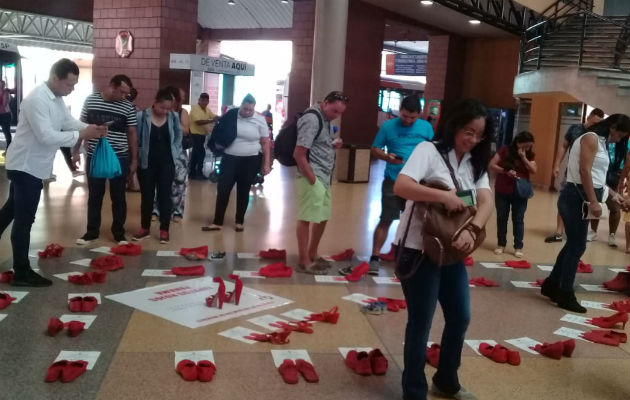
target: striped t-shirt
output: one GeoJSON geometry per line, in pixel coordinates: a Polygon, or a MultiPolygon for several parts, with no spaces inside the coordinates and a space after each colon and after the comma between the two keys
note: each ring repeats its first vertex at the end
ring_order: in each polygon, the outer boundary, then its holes
{"type": "MultiPolygon", "coordinates": [[[[110,121],[115,121],[108,128],[107,138],[115,153],[120,156],[127,156],[129,148],[127,137],[127,129],[128,127],[137,125],[136,113],[134,105],[129,100],[105,101],[100,93],[96,92],[88,96],[85,100],[81,114],[81,120],[89,124],[101,125],[110,121]]],[[[88,154],[91,156],[99,139],[90,139],[87,143],[88,154]]]]}

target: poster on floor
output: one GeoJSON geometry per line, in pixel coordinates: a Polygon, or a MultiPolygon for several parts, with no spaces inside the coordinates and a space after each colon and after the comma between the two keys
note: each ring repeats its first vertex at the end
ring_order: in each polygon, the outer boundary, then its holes
{"type": "MultiPolygon", "coordinates": [[[[212,276],[165,284],[107,296],[108,299],[112,300],[190,328],[197,328],[288,304],[293,301],[272,294],[244,287],[241,296],[238,307],[232,303],[224,303],[222,309],[206,306],[206,298],[217,292],[218,284],[212,281],[212,276]]],[[[232,291],[235,287],[231,281],[225,281],[226,291],[232,291]]]]}

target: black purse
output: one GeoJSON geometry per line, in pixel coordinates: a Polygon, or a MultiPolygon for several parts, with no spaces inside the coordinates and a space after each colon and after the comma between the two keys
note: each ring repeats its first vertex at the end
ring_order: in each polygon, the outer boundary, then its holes
{"type": "Polygon", "coordinates": [[[193,147],[193,141],[192,137],[190,133],[186,134],[188,135],[182,135],[182,148],[183,150],[187,150],[193,147]]]}

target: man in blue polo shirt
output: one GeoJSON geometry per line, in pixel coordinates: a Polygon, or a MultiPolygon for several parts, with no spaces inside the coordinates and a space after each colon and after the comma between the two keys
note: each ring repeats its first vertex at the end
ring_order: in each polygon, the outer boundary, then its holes
{"type": "MultiPolygon", "coordinates": [[[[381,126],[372,145],[371,155],[386,162],[384,178],[382,185],[382,211],[379,222],[374,233],[372,254],[369,264],[369,274],[378,275],[379,269],[379,258],[380,250],[386,240],[391,223],[399,218],[405,206],[405,200],[394,194],[393,189],[394,183],[405,162],[418,144],[424,141],[433,139],[434,134],[432,126],[427,121],[420,119],[420,98],[415,94],[402,99],[399,117],[384,122],[381,126]]],[[[352,266],[339,270],[340,274],[346,275],[352,272],[352,266]]]]}

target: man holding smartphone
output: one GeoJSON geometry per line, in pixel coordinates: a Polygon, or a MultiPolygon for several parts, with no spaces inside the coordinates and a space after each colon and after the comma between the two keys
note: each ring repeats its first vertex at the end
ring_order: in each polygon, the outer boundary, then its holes
{"type": "MultiPolygon", "coordinates": [[[[420,118],[420,99],[416,94],[403,98],[401,104],[399,117],[384,122],[381,126],[372,145],[371,153],[373,157],[383,160],[387,163],[385,169],[384,179],[382,185],[382,210],[379,222],[374,232],[372,253],[369,263],[369,275],[379,275],[379,257],[380,251],[387,237],[389,229],[393,221],[398,219],[405,206],[405,201],[394,194],[393,189],[394,183],[405,162],[419,143],[433,139],[434,133],[431,124],[420,118]]],[[[352,267],[339,269],[339,274],[346,275],[352,273],[352,267]]]]}

